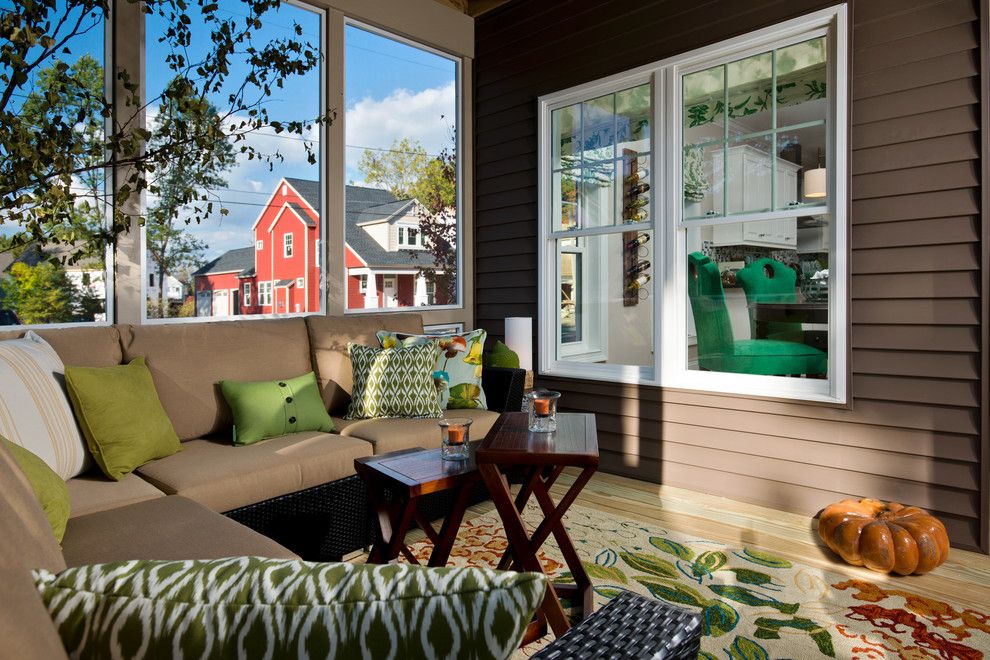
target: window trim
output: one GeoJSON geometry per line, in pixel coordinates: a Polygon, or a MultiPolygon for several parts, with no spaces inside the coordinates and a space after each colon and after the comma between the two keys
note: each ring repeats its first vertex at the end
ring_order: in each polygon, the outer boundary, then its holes
{"type": "Polygon", "coordinates": [[[251,286],[251,282],[244,282],[242,289],[242,307],[251,307],[252,295],[251,286]]]}
{"type": "MultiPolygon", "coordinates": [[[[455,135],[457,155],[456,160],[456,200],[457,254],[456,303],[443,305],[429,305],[407,308],[365,307],[350,308],[346,283],[348,274],[345,266],[340,275],[344,284],[343,315],[354,315],[409,311],[425,312],[466,309],[465,296],[465,280],[467,276],[465,269],[465,171],[464,162],[465,158],[464,113],[464,79],[465,57],[453,52],[448,52],[346,15],[343,18],[343,44],[339,51],[342,64],[342,88],[346,89],[347,62],[346,57],[346,31],[348,27],[354,27],[442,57],[455,63],[455,135]]],[[[341,134],[346,135],[346,112],[340,112],[335,120],[341,124],[341,134]]],[[[346,195],[340,195],[339,211],[345,218],[346,210],[346,195]]],[[[340,151],[342,160],[339,165],[342,171],[346,171],[346,148],[340,151]]],[[[346,225],[342,233],[346,244],[346,225]]],[[[343,99],[346,108],[346,95],[343,99]]]]}
{"type": "Polygon", "coordinates": [[[294,254],[294,234],[290,231],[283,234],[283,258],[292,258],[294,254]]]}
{"type": "MultiPolygon", "coordinates": [[[[590,379],[765,398],[794,399],[810,403],[846,404],[849,398],[848,350],[849,344],[848,152],[849,46],[848,7],[839,5],[605,78],[538,98],[539,237],[538,292],[541,349],[538,368],[541,375],[590,379]],[[829,96],[827,168],[831,171],[827,209],[831,215],[830,232],[833,259],[830,265],[829,378],[824,380],[691,371],[687,367],[688,332],[686,294],[686,227],[699,226],[698,221],[683,223],[680,199],[681,177],[680,147],[681,141],[679,76],[815,37],[815,32],[828,34],[829,96]],[[656,265],[656,291],[663,287],[664,295],[655,298],[653,374],[633,365],[590,365],[556,359],[555,287],[554,246],[557,238],[612,233],[613,228],[592,228],[574,231],[553,231],[551,208],[551,110],[645,82],[653,82],[652,186],[659,201],[645,230],[654,229],[655,254],[663,256],[663,263],[656,265]]],[[[748,221],[747,213],[725,219],[731,223],[748,221]]],[[[806,207],[801,210],[811,213],[817,207],[806,207]]],[[[777,213],[793,216],[790,210],[777,213]]],[[[756,218],[768,219],[765,212],[756,218]]]]}

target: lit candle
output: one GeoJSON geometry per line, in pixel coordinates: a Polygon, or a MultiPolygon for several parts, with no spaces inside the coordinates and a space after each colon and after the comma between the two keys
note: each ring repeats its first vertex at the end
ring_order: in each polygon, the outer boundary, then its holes
{"type": "Polygon", "coordinates": [[[447,444],[458,445],[463,443],[466,429],[464,427],[451,425],[447,427],[447,444]]]}
{"type": "Polygon", "coordinates": [[[550,398],[534,398],[532,403],[533,405],[534,413],[539,416],[544,417],[549,416],[550,412],[550,398]]]}

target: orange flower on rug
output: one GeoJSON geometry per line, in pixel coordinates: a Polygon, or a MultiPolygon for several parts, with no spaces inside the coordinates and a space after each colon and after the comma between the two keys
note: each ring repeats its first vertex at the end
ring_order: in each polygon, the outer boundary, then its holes
{"type": "MultiPolygon", "coordinates": [[[[920,596],[904,589],[886,587],[780,557],[749,547],[737,547],[656,527],[575,505],[564,520],[594,586],[596,608],[625,589],[660,599],[703,615],[702,660],[836,657],[841,658],[979,659],[990,650],[990,613],[920,596]]],[[[460,566],[496,566],[507,544],[499,518],[494,511],[462,524],[449,563],[460,566]]],[[[539,554],[543,565],[555,581],[565,582],[571,579],[557,547],[550,539],[539,554]]],[[[532,530],[542,518],[539,508],[530,505],[522,517],[532,530]]],[[[418,559],[425,562],[433,546],[426,540],[411,547],[418,559]]],[[[902,581],[909,588],[910,578],[902,581]]]]}

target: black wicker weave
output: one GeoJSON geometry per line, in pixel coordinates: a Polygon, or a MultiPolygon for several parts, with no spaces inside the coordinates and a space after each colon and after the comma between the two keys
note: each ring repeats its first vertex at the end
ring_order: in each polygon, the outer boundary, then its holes
{"type": "Polygon", "coordinates": [[[624,592],[611,600],[601,609],[574,627],[533,657],[545,660],[572,659],[613,659],[620,660],[646,658],[658,660],[694,660],[699,653],[702,624],[700,616],[658,600],[643,597],[631,592],[624,592]]]}
{"type": "Polygon", "coordinates": [[[526,372],[521,369],[516,369],[493,367],[484,367],[482,374],[482,383],[489,409],[498,412],[518,411],[521,409],[526,372]]]}

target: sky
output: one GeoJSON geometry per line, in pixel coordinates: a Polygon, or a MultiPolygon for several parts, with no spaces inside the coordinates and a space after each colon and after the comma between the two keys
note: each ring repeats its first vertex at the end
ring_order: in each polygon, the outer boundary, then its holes
{"type": "MultiPolygon", "coordinates": [[[[454,121],[456,102],[456,65],[452,60],[363,29],[349,24],[345,36],[345,109],[334,108],[346,124],[346,181],[363,184],[363,176],[356,166],[364,148],[387,150],[396,139],[404,137],[419,140],[431,155],[447,144],[454,121]]],[[[266,154],[279,150],[284,158],[270,173],[266,164],[243,159],[225,175],[228,183],[225,190],[214,191],[230,213],[223,218],[219,213],[202,224],[188,229],[207,244],[206,258],[213,258],[228,250],[253,244],[250,228],[281,176],[315,179],[320,176],[320,167],[307,163],[304,138],[316,143],[320,135],[316,129],[304,135],[278,136],[268,130],[251,138],[251,143],[266,154]]],[[[292,77],[265,102],[272,120],[315,119],[320,111],[320,72],[314,70],[305,75],[292,77]]],[[[293,23],[298,23],[303,29],[302,39],[318,45],[323,14],[286,3],[263,18],[263,27],[254,36],[256,46],[275,38],[290,36],[293,23]]],[[[164,63],[169,48],[158,40],[165,30],[165,21],[157,16],[147,16],[146,72],[149,98],[158,94],[174,73],[164,63]]],[[[103,31],[93,30],[73,42],[67,62],[86,52],[102,60],[103,31]]],[[[195,21],[196,3],[189,3],[194,25],[204,27],[195,34],[187,56],[196,60],[211,38],[205,24],[195,21]]],[[[220,0],[220,11],[226,16],[245,16],[241,0],[220,0]]],[[[244,79],[245,64],[234,62],[228,80],[232,85],[244,79]]],[[[216,95],[215,104],[222,109],[226,102],[226,92],[216,95]]],[[[12,4],[9,0],[0,0],[0,12],[12,4]]]]}

